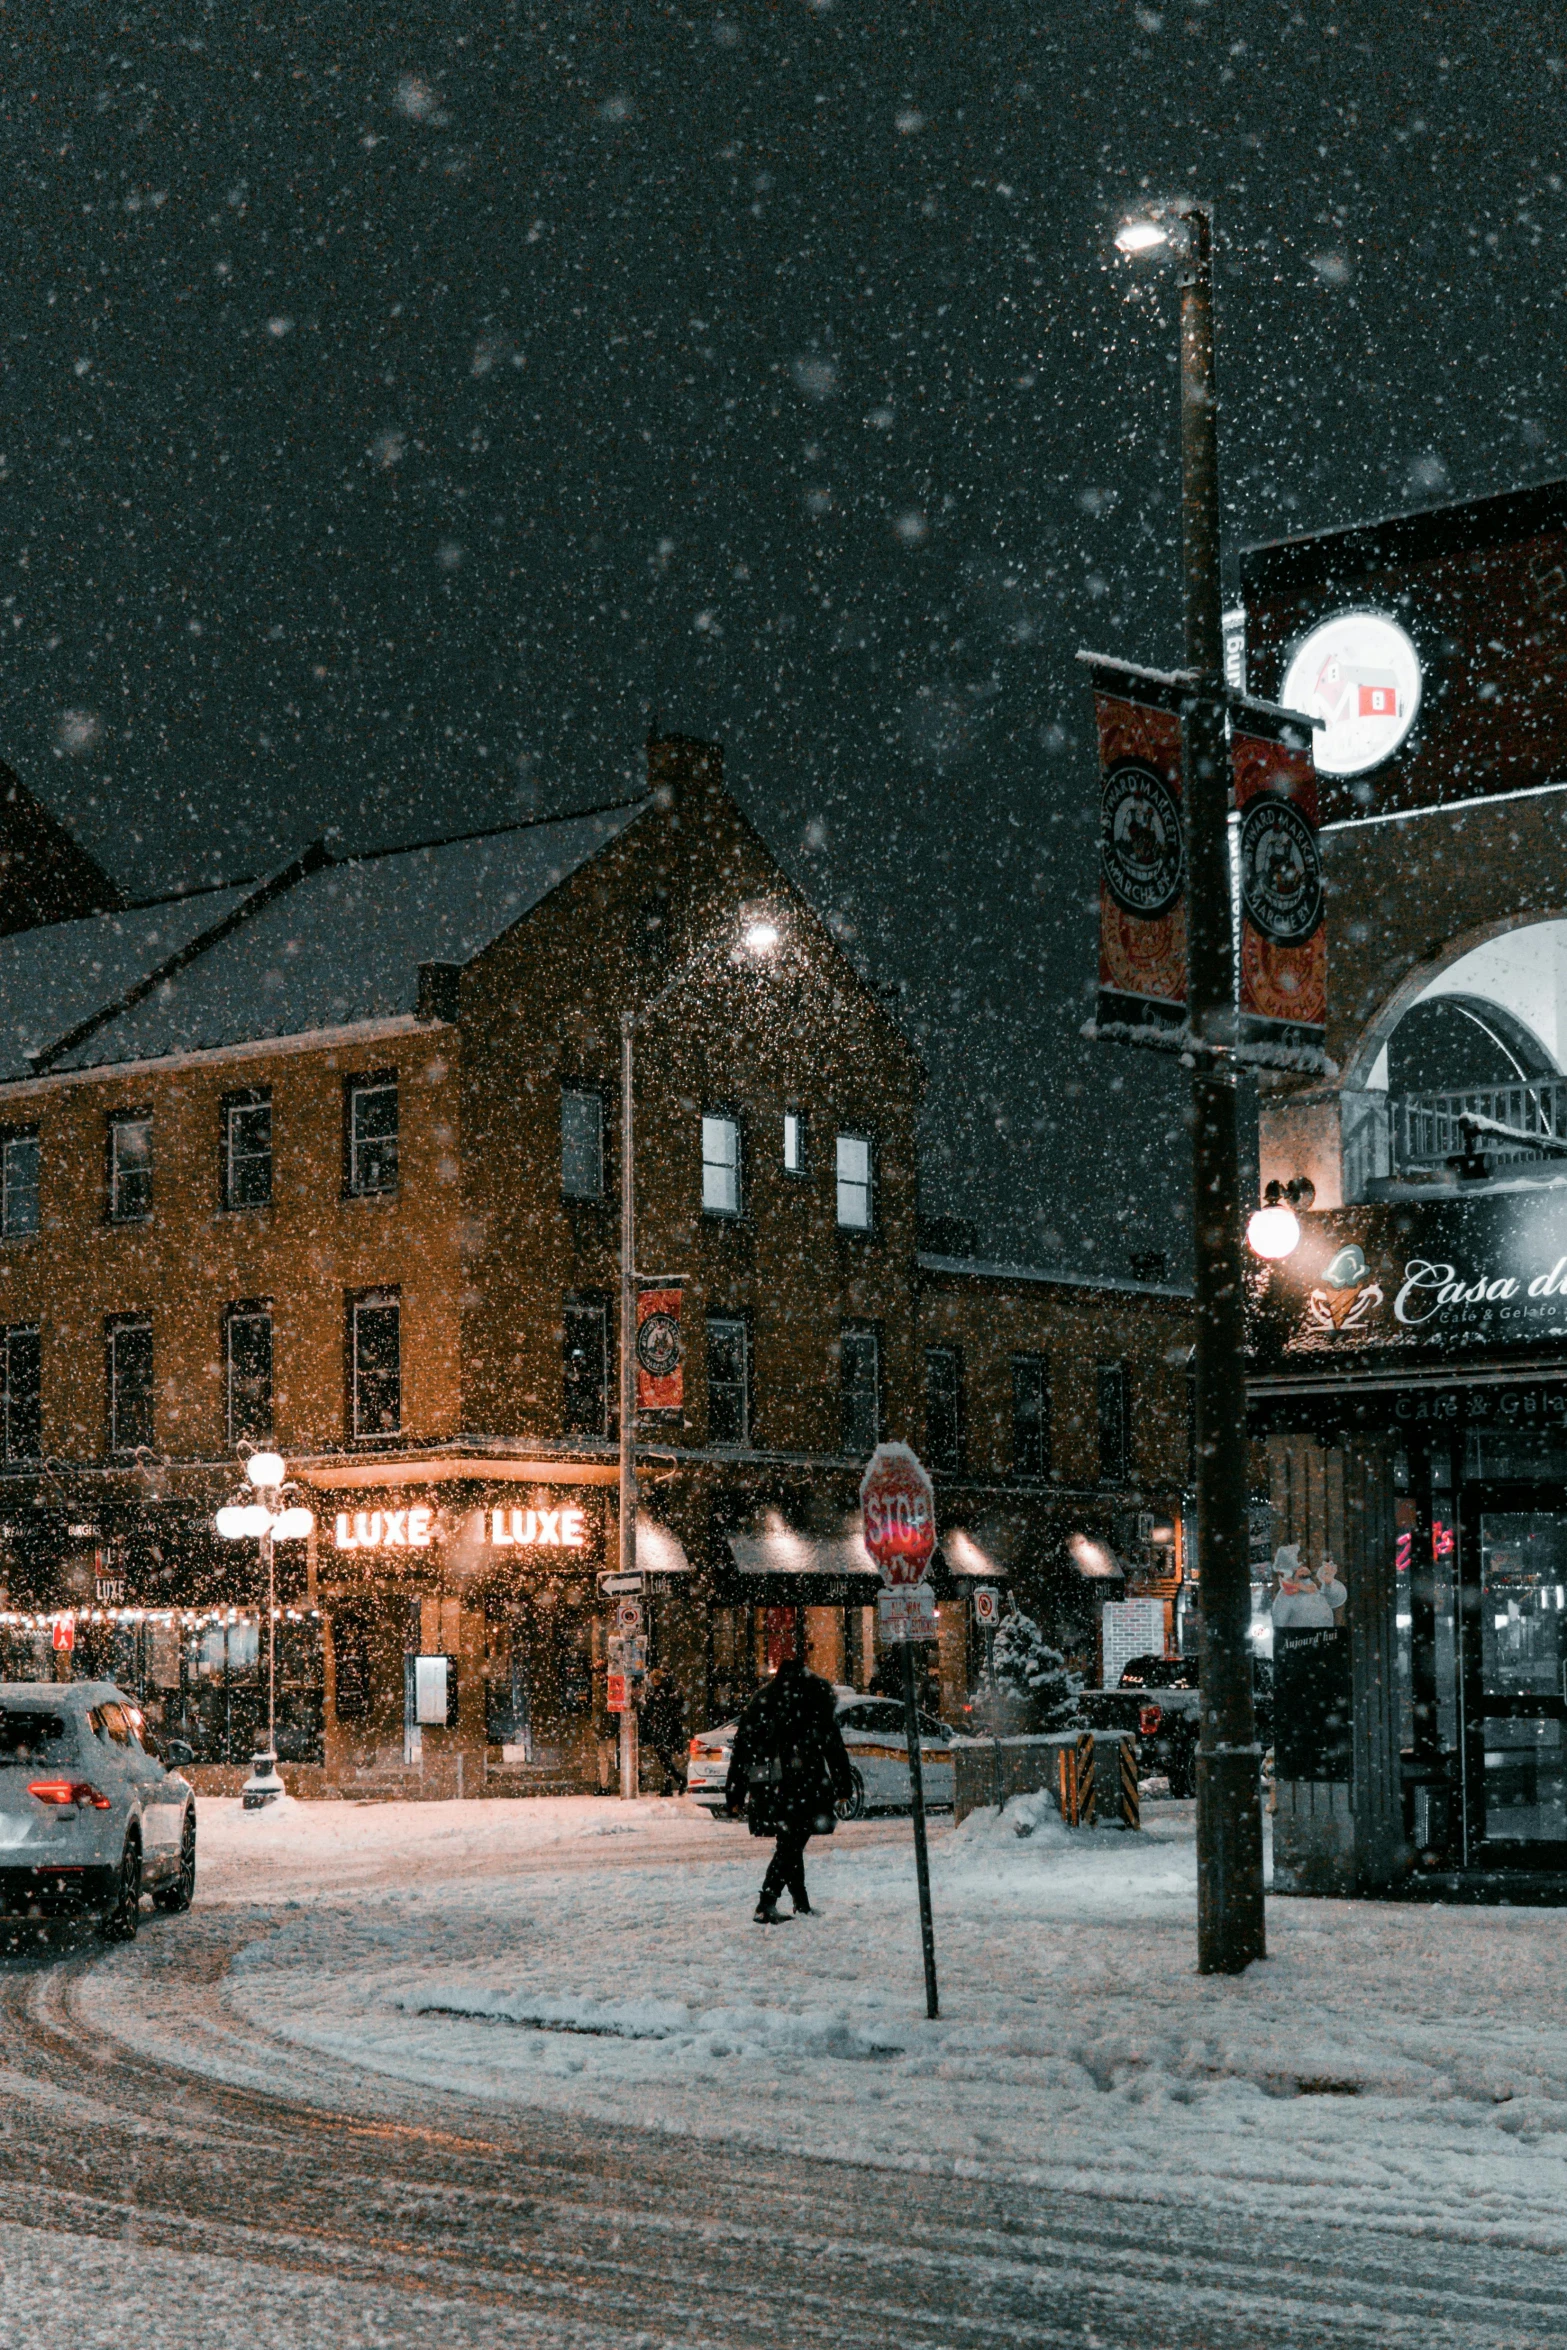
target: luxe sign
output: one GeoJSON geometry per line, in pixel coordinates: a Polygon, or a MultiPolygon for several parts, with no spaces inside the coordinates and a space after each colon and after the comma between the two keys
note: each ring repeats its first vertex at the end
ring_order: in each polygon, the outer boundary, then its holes
{"type": "Polygon", "coordinates": [[[339,1551],[386,1552],[429,1549],[436,1540],[468,1540],[494,1550],[582,1551],[590,1545],[590,1529],[586,1512],[579,1506],[496,1507],[471,1511],[450,1526],[430,1505],[335,1513],[333,1545],[339,1551]]]}

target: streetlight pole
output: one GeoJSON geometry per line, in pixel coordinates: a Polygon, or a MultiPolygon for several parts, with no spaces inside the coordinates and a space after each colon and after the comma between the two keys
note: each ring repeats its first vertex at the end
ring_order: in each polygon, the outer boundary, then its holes
{"type": "MultiPolygon", "coordinates": [[[[635,1223],[634,1036],[637,1015],[628,1009],[621,1018],[621,1241],[619,1361],[619,1569],[623,1577],[637,1573],[637,1488],[635,1458],[636,1381],[635,1360],[635,1223]]],[[[635,1800],[639,1791],[639,1735],[636,1708],[628,1701],[620,1715],[619,1753],[622,1800],[635,1800]]]]}
{"type": "MultiPolygon", "coordinates": [[[[636,1275],[634,1045],[636,1028],[669,998],[706,971],[722,948],[722,940],[700,947],[640,1009],[625,1009],[621,1016],[621,1194],[618,1471],[619,1525],[618,1564],[623,1577],[637,1574],[637,1485],[635,1461],[636,1389],[636,1275]]],[[[628,1703],[621,1713],[619,1748],[622,1800],[635,1800],[639,1791],[638,1725],[635,1707],[628,1703]]],[[[780,931],[771,917],[752,914],[739,942],[756,959],[770,958],[779,944],[780,931]]]]}
{"type": "Polygon", "coordinates": [[[267,1670],[267,1740],[265,1750],[254,1755],[251,1775],[244,1789],[244,1806],[250,1810],[274,1801],[286,1791],[276,1769],[276,1609],[275,1541],[307,1539],[314,1524],[313,1513],[298,1500],[290,1501],[285,1487],[286,1465],[281,1456],[269,1450],[255,1450],[243,1459],[249,1490],[223,1505],[216,1513],[215,1530],[226,1539],[238,1540],[254,1534],[258,1537],[260,1563],[266,1582],[268,1631],[267,1670]]]}
{"type": "Polygon", "coordinates": [[[1193,1044],[1191,1119],[1194,1199],[1196,1482],[1202,1627],[1200,1740],[1197,1761],[1198,1960],[1199,1972],[1237,1974],[1265,1954],[1260,1777],[1249,1647],[1250,1573],[1240,1189],[1236,1122],[1233,933],[1228,833],[1229,769],[1223,653],[1211,224],[1207,207],[1185,203],[1124,228],[1118,241],[1130,253],[1172,244],[1180,257],[1181,430],[1185,662],[1195,681],[1183,720],[1187,842],[1188,1027],[1193,1044]]]}

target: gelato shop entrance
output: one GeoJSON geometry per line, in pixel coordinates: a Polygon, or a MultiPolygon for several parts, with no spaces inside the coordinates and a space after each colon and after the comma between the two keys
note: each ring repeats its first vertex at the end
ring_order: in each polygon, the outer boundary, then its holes
{"type": "Polygon", "coordinates": [[[1459,1514],[1462,1603],[1460,1660],[1466,1839],[1483,1860],[1567,1869],[1567,1696],[1564,1692],[1563,1624],[1567,1619],[1567,1513],[1561,1491],[1524,1486],[1465,1486],[1459,1514]]]}
{"type": "Polygon", "coordinates": [[[1555,1185],[1431,1201],[1375,1203],[1307,1214],[1291,1258],[1252,1276],[1250,1394],[1253,1432],[1266,1443],[1273,1566],[1275,1889],[1567,1903],[1567,1198],[1555,1185]]]}

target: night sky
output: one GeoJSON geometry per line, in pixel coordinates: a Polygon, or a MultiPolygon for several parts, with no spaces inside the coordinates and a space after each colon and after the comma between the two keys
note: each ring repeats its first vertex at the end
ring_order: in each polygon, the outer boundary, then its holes
{"type": "Polygon", "coordinates": [[[1093,973],[1095,776],[1077,643],[1164,663],[1178,658],[1173,286],[1112,256],[1112,226],[1140,189],[1202,191],[1219,205],[1221,428],[1229,546],[1567,472],[1562,340],[1567,26],[1554,8],[1108,5],[1082,0],[791,0],[719,6],[137,7],[58,0],[11,15],[0,101],[8,207],[0,455],[4,756],[136,893],[250,872],[324,827],[363,847],[623,796],[649,724],[722,738],[740,800],[867,970],[896,983],[931,1067],[926,1206],[972,1217],[989,1252],[1125,1273],[1136,1249],[1181,1251],[1186,1177],[1177,1075],[1154,1058],[1080,1042],[1093,973]]]}

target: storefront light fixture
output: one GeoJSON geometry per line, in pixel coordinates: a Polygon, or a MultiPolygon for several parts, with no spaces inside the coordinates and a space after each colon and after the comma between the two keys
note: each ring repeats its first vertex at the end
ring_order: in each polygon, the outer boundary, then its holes
{"type": "Polygon", "coordinates": [[[1273,1179],[1266,1187],[1262,1206],[1250,1218],[1247,1228],[1247,1242],[1254,1254],[1266,1261],[1278,1261],[1290,1255],[1299,1244],[1301,1233],[1296,1208],[1309,1208],[1315,1197],[1314,1186],[1308,1178],[1297,1178],[1286,1184],[1273,1179]]]}

